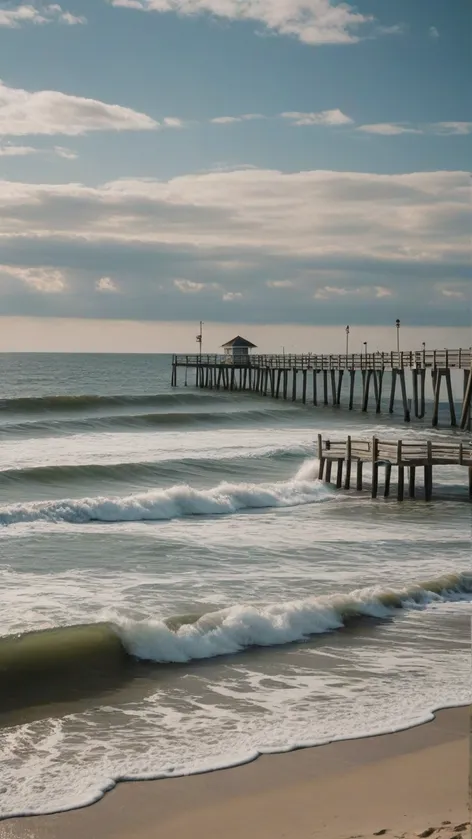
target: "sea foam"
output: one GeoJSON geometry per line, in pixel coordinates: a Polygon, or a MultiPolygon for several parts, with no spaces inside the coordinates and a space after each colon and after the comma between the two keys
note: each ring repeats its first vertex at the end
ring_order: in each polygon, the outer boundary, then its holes
{"type": "Polygon", "coordinates": [[[79,499],[66,499],[25,502],[0,507],[0,525],[10,525],[24,522],[45,521],[75,523],[98,522],[160,521],[188,516],[229,515],[242,510],[254,508],[289,507],[328,500],[333,497],[333,492],[327,487],[314,479],[317,463],[311,460],[303,464],[298,474],[291,480],[267,484],[233,483],[223,482],[211,489],[197,489],[187,485],[176,485],[167,489],[156,489],[121,497],[96,496],[79,499]]]}
{"type": "Polygon", "coordinates": [[[372,587],[341,593],[271,604],[242,604],[205,614],[191,622],[184,622],[178,627],[161,620],[121,621],[118,630],[123,643],[128,652],[137,658],[159,662],[182,662],[236,653],[253,646],[271,646],[306,640],[310,636],[340,629],[353,619],[362,617],[384,619],[393,615],[398,609],[421,608],[429,604],[461,599],[472,595],[472,574],[463,573],[447,575],[400,589],[372,587]]]}

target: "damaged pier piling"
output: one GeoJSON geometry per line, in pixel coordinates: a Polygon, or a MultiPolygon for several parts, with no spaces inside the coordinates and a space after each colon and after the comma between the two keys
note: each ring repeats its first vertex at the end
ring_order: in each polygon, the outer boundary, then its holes
{"type": "Polygon", "coordinates": [[[346,440],[331,440],[318,436],[319,479],[331,483],[332,466],[336,463],[336,488],[351,489],[351,476],[353,462],[356,467],[356,489],[360,492],[363,488],[363,464],[368,463],[372,469],[371,491],[372,499],[379,495],[379,477],[381,466],[384,472],[383,497],[390,497],[392,468],[397,469],[397,499],[403,502],[405,491],[405,469],[408,469],[408,498],[415,498],[417,468],[422,468],[424,472],[424,497],[426,501],[431,501],[433,492],[433,467],[448,466],[465,466],[468,471],[468,497],[472,501],[472,442],[457,442],[402,440],[384,441],[377,438],[353,440],[349,435],[346,440]]]}

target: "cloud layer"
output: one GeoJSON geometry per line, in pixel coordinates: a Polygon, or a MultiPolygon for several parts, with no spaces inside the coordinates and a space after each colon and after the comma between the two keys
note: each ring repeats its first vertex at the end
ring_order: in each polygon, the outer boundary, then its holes
{"type": "Polygon", "coordinates": [[[0,27],[17,28],[26,24],[41,25],[56,23],[70,25],[86,24],[86,18],[82,16],[78,16],[63,10],[61,6],[57,4],[22,4],[15,7],[0,9],[0,27]]]}
{"type": "Polygon", "coordinates": [[[0,246],[2,253],[0,283],[3,311],[12,314],[45,314],[147,318],[194,318],[196,304],[211,319],[251,318],[278,322],[281,314],[295,322],[337,322],[346,318],[391,319],[401,305],[422,322],[442,322],[449,308],[456,318],[471,318],[466,305],[470,295],[470,214],[468,173],[451,171],[398,175],[321,171],[285,172],[249,169],[182,176],[165,181],[149,179],[123,179],[95,187],[72,184],[43,185],[12,182],[0,182],[0,246]]]}
{"type": "Polygon", "coordinates": [[[61,92],[44,90],[36,92],[30,92],[23,89],[10,87],[0,81],[0,136],[53,135],[59,134],[73,136],[84,134],[93,131],[111,130],[116,131],[157,129],[160,124],[147,115],[119,105],[105,103],[98,100],[65,94],[61,92]]]}
{"type": "Polygon", "coordinates": [[[185,16],[193,16],[204,13],[220,18],[261,23],[270,31],[283,35],[292,36],[307,44],[314,45],[355,43],[374,31],[389,33],[397,32],[399,27],[391,27],[387,30],[377,26],[374,16],[361,14],[354,6],[346,2],[333,4],[328,0],[109,0],[112,6],[151,12],[172,12],[185,16]]]}

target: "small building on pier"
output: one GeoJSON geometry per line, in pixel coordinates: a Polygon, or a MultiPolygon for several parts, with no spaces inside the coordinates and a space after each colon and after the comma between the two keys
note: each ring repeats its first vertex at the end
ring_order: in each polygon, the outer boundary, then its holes
{"type": "Polygon", "coordinates": [[[236,337],[222,346],[226,358],[224,359],[229,363],[244,363],[248,359],[250,350],[256,348],[256,345],[240,336],[236,336],[236,337]]]}

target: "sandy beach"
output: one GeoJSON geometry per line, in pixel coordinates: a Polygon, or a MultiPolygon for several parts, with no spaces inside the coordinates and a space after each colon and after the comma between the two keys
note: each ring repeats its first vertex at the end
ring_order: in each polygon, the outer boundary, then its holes
{"type": "Polygon", "coordinates": [[[92,807],[56,815],[9,820],[0,825],[0,839],[156,839],[179,839],[190,835],[196,839],[225,836],[229,839],[348,839],[384,835],[393,839],[431,836],[440,839],[466,839],[470,834],[468,806],[469,772],[469,708],[440,711],[434,721],[403,732],[331,744],[279,755],[264,756],[250,764],[208,774],[166,780],[120,784],[92,807]]]}

